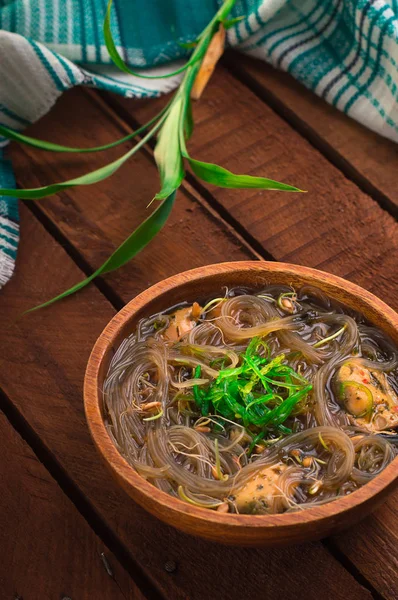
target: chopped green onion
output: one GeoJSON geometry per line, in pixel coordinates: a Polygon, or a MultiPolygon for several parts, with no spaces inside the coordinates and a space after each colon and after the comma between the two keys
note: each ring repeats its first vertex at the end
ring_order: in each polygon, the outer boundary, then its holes
{"type": "MultiPolygon", "coordinates": [[[[196,403],[201,410],[203,415],[206,416],[207,413],[203,412],[203,400],[204,394],[202,390],[200,390],[198,385],[194,385],[193,387],[193,391],[194,399],[196,403]]],[[[201,375],[201,365],[197,365],[194,372],[194,377],[195,379],[199,379],[201,375]]]]}
{"type": "Polygon", "coordinates": [[[258,404],[263,404],[267,403],[274,398],[275,398],[275,395],[271,393],[260,397],[253,400],[246,405],[246,410],[247,410],[252,406],[258,404]]]}
{"type": "Polygon", "coordinates": [[[278,430],[285,435],[288,435],[292,433],[292,429],[289,428],[284,426],[285,425],[280,424],[278,427],[278,430]]]}
{"type": "MultiPolygon", "coordinates": [[[[281,354],[272,359],[256,354],[260,347],[268,348],[260,338],[253,338],[244,352],[239,355],[241,363],[238,367],[224,369],[218,372],[217,378],[207,385],[207,389],[200,389],[196,386],[193,387],[195,401],[202,414],[206,417],[211,412],[227,419],[242,422],[245,427],[252,426],[263,429],[264,427],[277,428],[282,425],[292,412],[299,401],[303,399],[312,388],[306,379],[298,374],[290,367],[284,364],[285,355],[281,354]],[[281,396],[280,388],[286,389],[281,396]]],[[[194,377],[200,377],[200,369],[196,368],[194,377]]],[[[285,433],[291,430],[286,427],[280,430],[285,433]]]]}
{"type": "Polygon", "coordinates": [[[265,432],[260,432],[259,434],[254,437],[249,447],[247,452],[248,456],[251,456],[253,450],[256,445],[264,438],[265,432]]]}

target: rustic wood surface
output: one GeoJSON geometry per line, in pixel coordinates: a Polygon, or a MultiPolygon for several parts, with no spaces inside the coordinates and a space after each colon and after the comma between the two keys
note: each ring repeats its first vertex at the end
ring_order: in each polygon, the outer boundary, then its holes
{"type": "Polygon", "coordinates": [[[292,124],[306,135],[314,145],[322,150],[330,160],[363,189],[374,196],[389,210],[398,215],[398,191],[396,185],[396,172],[398,160],[398,148],[396,144],[371,131],[314,95],[290,75],[276,70],[262,62],[236,54],[230,54],[226,61],[231,70],[250,86],[260,98],[266,98],[275,111],[282,115],[292,124]]]}
{"type": "Polygon", "coordinates": [[[23,598],[29,600],[58,599],[68,597],[81,600],[101,598],[145,600],[131,578],[92,530],[73,504],[62,491],[57,483],[5,417],[4,413],[0,412],[0,450],[1,454],[0,471],[2,490],[0,497],[0,533],[1,537],[0,556],[0,579],[1,599],[23,598]]]}
{"type": "MultiPolygon", "coordinates": [[[[271,258],[320,268],[359,283],[397,309],[398,228],[391,209],[396,192],[392,173],[397,147],[366,131],[346,145],[346,120],[335,119],[332,137],[325,124],[334,117],[327,106],[311,96],[302,101],[302,90],[293,87],[285,98],[284,75],[272,73],[272,81],[280,79],[280,100],[297,116],[296,120],[275,107],[271,97],[259,92],[263,83],[248,70],[253,81],[242,81],[241,67],[229,64],[218,68],[195,110],[196,126],[190,147],[194,156],[218,162],[231,170],[265,175],[309,189],[306,195],[209,189],[190,176],[179,195],[170,221],[152,244],[120,272],[106,276],[76,296],[40,312],[20,318],[22,311],[56,294],[93,271],[141,220],[158,182],[149,146],[111,178],[93,187],[64,191],[59,196],[21,208],[21,243],[15,276],[0,294],[0,382],[2,402],[30,445],[40,450],[41,469],[50,471],[61,486],[55,514],[70,506],[71,522],[81,521],[86,544],[78,547],[81,554],[106,543],[120,573],[129,572],[121,589],[126,598],[145,597],[193,599],[296,598],[305,589],[305,598],[398,599],[397,526],[398,494],[356,528],[322,542],[280,550],[237,550],[199,541],[163,525],[133,503],[115,483],[99,461],[83,415],[82,387],[85,365],[96,338],[118,308],[152,283],[185,269],[221,261],[271,258]],[[365,141],[375,139],[384,159],[378,168],[364,155],[365,141]],[[339,153],[366,182],[335,159],[339,153]],[[311,131],[315,131],[324,144],[315,144],[311,131]],[[311,113],[314,104],[320,122],[318,126],[311,113]],[[99,543],[91,529],[103,540],[99,543]]],[[[76,89],[64,96],[30,133],[69,145],[98,145],[121,136],[156,110],[165,99],[136,102],[76,89]]],[[[122,153],[121,147],[103,155],[59,156],[13,145],[10,150],[19,185],[27,187],[67,179],[122,153]]],[[[94,585],[100,583],[92,560],[81,556],[94,585]]],[[[12,574],[25,571],[26,555],[13,554],[20,571],[14,567],[12,574]]],[[[28,530],[29,516],[21,503],[19,526],[28,530]]],[[[85,577],[78,588],[71,600],[84,597],[85,577]]],[[[64,545],[70,549],[75,538],[72,525],[64,545]]],[[[98,600],[113,598],[104,586],[98,600]]],[[[29,579],[31,590],[40,589],[32,573],[29,579]]],[[[8,575],[4,560],[0,565],[0,577],[8,575]]],[[[4,535],[13,536],[11,520],[4,535]]],[[[19,461],[23,473],[27,468],[19,461]]]]}

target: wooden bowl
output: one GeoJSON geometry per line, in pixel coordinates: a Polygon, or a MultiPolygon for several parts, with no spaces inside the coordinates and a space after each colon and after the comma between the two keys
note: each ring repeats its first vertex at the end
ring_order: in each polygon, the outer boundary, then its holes
{"type": "Polygon", "coordinates": [[[270,283],[288,284],[298,288],[305,284],[316,286],[328,295],[361,313],[371,322],[385,332],[398,346],[398,315],[378,298],[361,288],[341,278],[313,269],[281,263],[248,261],[217,264],[184,272],[157,283],[139,295],[124,307],[109,323],[95,344],[87,366],[84,388],[85,411],[91,434],[98,449],[115,479],[134,500],[151,513],[165,522],[185,532],[223,543],[247,546],[276,546],[319,539],[354,524],[380,504],[393,489],[398,480],[398,465],[397,458],[379,475],[360,489],[348,496],[317,507],[290,513],[264,516],[224,514],[190,505],[159,490],[140,476],[119,453],[110,438],[104,425],[102,387],[112,355],[123,339],[133,331],[139,319],[161,311],[177,303],[219,294],[223,286],[246,286],[252,288],[261,288],[270,283]]]}

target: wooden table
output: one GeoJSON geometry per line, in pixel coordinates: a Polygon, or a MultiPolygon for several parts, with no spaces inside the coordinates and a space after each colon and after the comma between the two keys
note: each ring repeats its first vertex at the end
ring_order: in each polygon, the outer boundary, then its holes
{"type": "MultiPolygon", "coordinates": [[[[145,251],[124,269],[100,279],[79,294],[42,311],[20,318],[22,311],[61,292],[96,269],[145,216],[147,203],[157,189],[158,181],[150,145],[112,177],[97,186],[70,190],[38,203],[21,203],[21,242],[15,275],[0,294],[0,409],[0,470],[2,485],[0,497],[0,599],[47,600],[107,600],[157,598],[204,600],[286,599],[398,599],[398,494],[393,495],[384,506],[354,529],[321,542],[275,550],[227,548],[188,537],[160,523],[136,505],[113,482],[97,456],[85,422],[82,399],[83,376],[90,350],[103,327],[122,305],[151,284],[185,269],[222,261],[251,259],[288,261],[330,271],[362,285],[397,308],[398,229],[397,146],[358,125],[319,100],[287,76],[274,71],[266,65],[231,55],[219,66],[201,101],[195,107],[196,129],[190,146],[193,156],[218,163],[232,170],[283,180],[308,190],[308,194],[296,195],[251,190],[238,191],[208,188],[189,174],[167,226],[145,251]]],[[[29,130],[29,134],[73,146],[101,145],[122,136],[155,112],[165,100],[133,101],[77,88],[64,96],[47,116],[29,130]]],[[[104,155],[61,156],[12,145],[10,152],[20,187],[32,187],[66,179],[105,163],[104,155]]],[[[120,156],[120,147],[108,152],[108,158],[120,156]]]]}

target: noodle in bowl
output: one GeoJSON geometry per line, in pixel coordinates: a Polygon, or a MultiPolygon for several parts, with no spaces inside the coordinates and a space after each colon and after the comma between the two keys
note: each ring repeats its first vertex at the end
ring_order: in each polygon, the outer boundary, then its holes
{"type": "Polygon", "coordinates": [[[113,320],[98,340],[88,365],[85,386],[86,413],[94,440],[118,481],[143,506],[167,522],[189,532],[225,542],[248,545],[277,544],[319,538],[364,516],[396,483],[398,404],[397,316],[391,309],[362,289],[330,275],[304,268],[274,263],[245,262],[216,265],[178,275],[151,288],[132,301],[113,320]]]}

